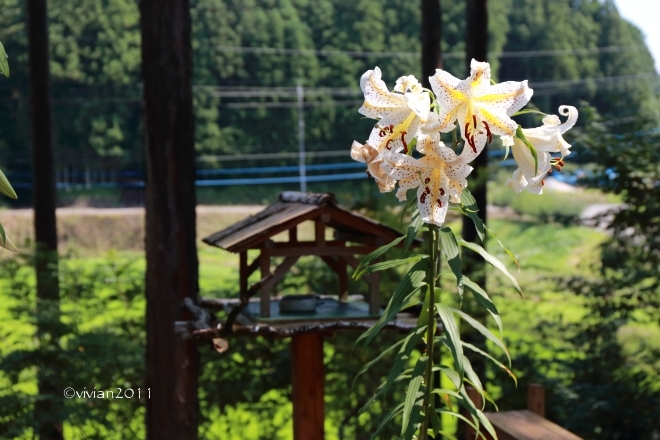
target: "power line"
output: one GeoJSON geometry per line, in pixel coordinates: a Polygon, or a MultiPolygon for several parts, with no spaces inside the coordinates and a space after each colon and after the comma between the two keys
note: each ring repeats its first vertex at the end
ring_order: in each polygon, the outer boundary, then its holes
{"type": "MultiPolygon", "coordinates": [[[[246,53],[280,55],[299,56],[346,56],[354,58],[367,58],[371,57],[386,58],[420,58],[420,52],[389,52],[326,50],[261,47],[237,46],[216,46],[217,51],[229,53],[246,53]]],[[[584,48],[525,51],[491,52],[488,56],[499,58],[521,58],[551,56],[569,56],[588,55],[606,53],[615,53],[632,50],[642,50],[646,45],[628,45],[624,46],[615,46],[584,48]]],[[[461,52],[448,52],[441,55],[445,59],[462,59],[465,55],[461,52]]]]}
{"type": "MultiPolygon", "coordinates": [[[[236,109],[243,108],[296,108],[299,104],[296,102],[250,102],[246,103],[231,103],[227,104],[227,108],[232,108],[236,109]]],[[[348,106],[353,106],[362,105],[364,101],[362,100],[345,100],[343,101],[328,101],[306,102],[301,106],[306,107],[325,107],[348,106]]]]}

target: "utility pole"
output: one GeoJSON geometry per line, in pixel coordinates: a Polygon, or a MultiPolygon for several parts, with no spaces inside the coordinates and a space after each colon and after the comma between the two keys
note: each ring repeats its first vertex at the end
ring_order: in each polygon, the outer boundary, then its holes
{"type": "Polygon", "coordinates": [[[190,0],[140,0],[140,9],[142,45],[141,49],[144,110],[144,136],[146,175],[145,203],[146,207],[146,340],[146,387],[151,389],[151,398],[146,400],[146,432],[148,440],[172,439],[183,440],[196,440],[198,436],[199,407],[197,394],[199,361],[195,340],[183,340],[174,331],[175,321],[191,320],[190,314],[182,309],[183,299],[190,298],[196,300],[198,293],[198,261],[196,245],[196,220],[194,120],[192,102],[192,62],[190,0]]]}
{"type": "Polygon", "coordinates": [[[304,89],[301,81],[299,80],[296,88],[298,109],[298,135],[299,157],[300,188],[301,193],[307,193],[306,170],[305,145],[305,132],[304,109],[304,89]]]}
{"type": "Polygon", "coordinates": [[[50,98],[49,50],[46,0],[28,0],[26,10],[28,38],[28,49],[30,80],[30,113],[33,165],[33,197],[35,240],[36,244],[35,257],[37,312],[37,337],[41,352],[37,370],[39,398],[35,405],[34,419],[36,427],[35,432],[41,440],[63,439],[61,413],[62,413],[61,386],[58,382],[58,369],[55,359],[46,358],[44,353],[52,353],[57,350],[60,336],[60,322],[58,264],[56,218],[56,191],[53,148],[52,141],[52,124],[50,98]]]}

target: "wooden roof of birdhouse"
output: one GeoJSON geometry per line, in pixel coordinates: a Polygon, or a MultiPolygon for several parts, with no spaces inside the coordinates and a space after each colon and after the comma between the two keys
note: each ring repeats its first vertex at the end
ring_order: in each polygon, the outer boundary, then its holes
{"type": "Polygon", "coordinates": [[[259,248],[274,235],[289,230],[299,224],[309,220],[321,221],[326,225],[334,229],[335,239],[340,240],[371,245],[380,245],[385,244],[401,236],[401,232],[355,212],[341,208],[332,193],[319,193],[283,192],[279,196],[277,201],[258,213],[236,223],[203,239],[205,243],[236,253],[249,249],[259,248]]]}

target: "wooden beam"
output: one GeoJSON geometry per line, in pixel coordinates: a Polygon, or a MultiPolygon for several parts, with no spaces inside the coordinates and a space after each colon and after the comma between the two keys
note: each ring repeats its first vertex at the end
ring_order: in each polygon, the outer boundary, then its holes
{"type": "Polygon", "coordinates": [[[287,273],[293,265],[299,258],[299,256],[288,256],[275,270],[272,277],[270,279],[265,285],[264,287],[271,291],[277,282],[281,280],[287,273]]]}
{"type": "Polygon", "coordinates": [[[290,229],[289,230],[289,242],[292,243],[296,243],[298,242],[297,231],[297,224],[290,229]]]}
{"type": "MultiPolygon", "coordinates": [[[[270,294],[269,283],[265,283],[260,290],[260,317],[270,317],[270,294]]],[[[270,274],[270,256],[267,249],[262,249],[259,258],[261,275],[262,279],[270,274]]]]}
{"type": "Polygon", "coordinates": [[[338,274],[339,272],[339,268],[337,260],[332,256],[320,256],[320,257],[334,272],[338,274]]]}
{"type": "Polygon", "coordinates": [[[542,417],[545,417],[545,391],[543,385],[531,383],[528,388],[527,409],[530,411],[542,417]]]}
{"type": "MultiPolygon", "coordinates": [[[[259,269],[259,257],[256,257],[249,265],[247,268],[247,276],[249,279],[249,276],[257,270],[258,267],[259,269]]],[[[242,251],[247,253],[247,249],[246,251],[242,251]]]]}
{"type": "Polygon", "coordinates": [[[333,234],[334,239],[342,241],[372,245],[377,246],[381,246],[383,240],[379,237],[364,234],[343,232],[335,230],[333,234]]]}
{"type": "Polygon", "coordinates": [[[308,333],[293,336],[291,340],[292,368],[292,385],[293,421],[293,440],[324,439],[324,376],[323,353],[323,341],[321,333],[308,333]]]}
{"type": "Polygon", "coordinates": [[[243,298],[247,295],[248,282],[248,277],[249,277],[247,261],[248,257],[247,255],[247,251],[244,251],[239,254],[239,287],[240,297],[243,298]]]}
{"type": "Polygon", "coordinates": [[[363,218],[337,208],[330,207],[329,212],[333,221],[347,226],[354,230],[361,232],[368,235],[376,235],[383,239],[387,244],[401,235],[397,232],[385,227],[363,218]]]}
{"type": "Polygon", "coordinates": [[[342,256],[358,254],[369,254],[377,248],[373,246],[355,246],[353,247],[320,247],[318,248],[302,247],[276,248],[269,250],[270,256],[288,256],[292,255],[305,256],[309,255],[324,256],[337,256],[342,255],[342,256]]]}
{"type": "Polygon", "coordinates": [[[338,257],[337,262],[338,269],[337,272],[339,280],[339,301],[345,301],[348,297],[348,286],[347,263],[345,257],[338,257]]]}
{"type": "Polygon", "coordinates": [[[267,239],[281,232],[286,231],[299,224],[305,221],[313,219],[324,213],[327,208],[325,207],[319,207],[299,216],[293,218],[280,224],[266,230],[257,236],[243,243],[241,243],[228,247],[227,250],[233,252],[239,252],[246,249],[257,248],[267,239]]]}
{"type": "Polygon", "coordinates": [[[326,224],[319,220],[315,220],[315,245],[318,247],[325,247],[326,244],[325,235],[326,224]]]}

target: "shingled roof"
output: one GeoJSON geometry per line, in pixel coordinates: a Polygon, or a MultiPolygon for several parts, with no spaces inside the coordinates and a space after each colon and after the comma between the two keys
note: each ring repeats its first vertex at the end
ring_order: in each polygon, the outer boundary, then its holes
{"type": "Polygon", "coordinates": [[[258,213],[234,224],[203,239],[204,243],[237,253],[250,248],[256,248],[278,233],[288,230],[300,223],[320,217],[325,224],[334,229],[347,241],[375,244],[380,243],[386,243],[402,235],[399,231],[384,225],[374,220],[357,213],[340,207],[332,193],[317,193],[284,192],[279,195],[278,200],[258,213]]]}

